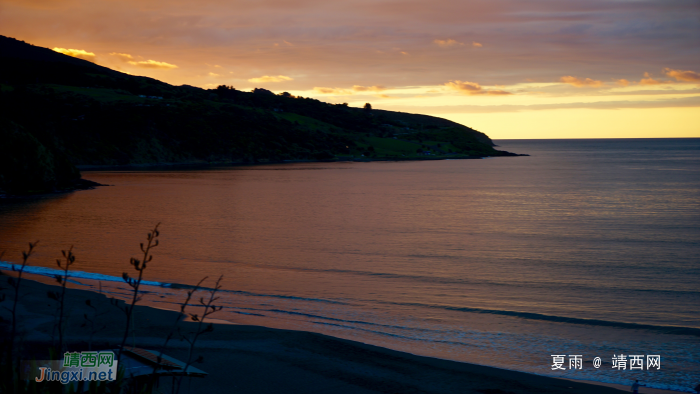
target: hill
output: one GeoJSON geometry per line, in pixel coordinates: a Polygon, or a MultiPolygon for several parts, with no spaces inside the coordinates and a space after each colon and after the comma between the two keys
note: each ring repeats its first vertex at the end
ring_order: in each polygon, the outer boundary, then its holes
{"type": "Polygon", "coordinates": [[[178,163],[256,163],[304,160],[409,160],[447,158],[471,158],[514,154],[495,150],[488,136],[465,126],[443,119],[430,116],[351,107],[283,93],[278,95],[264,89],[245,92],[226,86],[207,90],[185,85],[175,86],[151,78],[133,76],[0,35],[0,140],[0,191],[15,193],[70,189],[79,185],[80,174],[75,166],[103,166],[178,163]]]}

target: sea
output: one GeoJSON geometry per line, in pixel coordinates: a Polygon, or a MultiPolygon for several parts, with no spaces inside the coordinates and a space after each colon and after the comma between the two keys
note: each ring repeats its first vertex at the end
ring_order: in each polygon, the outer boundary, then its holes
{"type": "Polygon", "coordinates": [[[71,269],[71,286],[122,298],[129,296],[121,274],[136,275],[128,260],[143,257],[139,246],[157,223],[160,236],[144,274],[144,305],[177,310],[187,291],[204,278],[197,296],[206,296],[221,276],[218,305],[224,308],[211,317],[220,321],[315,332],[416,354],[543,375],[589,381],[628,384],[637,379],[648,387],[689,392],[700,382],[700,139],[586,139],[578,140],[498,140],[499,149],[530,155],[466,160],[306,163],[82,172],[84,178],[108,185],[91,190],[45,196],[0,199],[0,269],[7,270],[19,262],[28,242],[40,241],[28,263],[30,278],[56,274],[56,259],[71,246],[77,258],[71,269]]]}

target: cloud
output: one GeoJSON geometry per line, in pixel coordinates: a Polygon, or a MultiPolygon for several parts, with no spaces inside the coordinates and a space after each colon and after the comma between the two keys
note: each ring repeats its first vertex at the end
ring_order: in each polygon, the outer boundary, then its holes
{"type": "Polygon", "coordinates": [[[460,46],[464,45],[464,44],[453,39],[449,39],[445,40],[435,39],[433,42],[439,46],[443,48],[445,48],[455,46],[460,46]]]}
{"type": "Polygon", "coordinates": [[[178,66],[164,62],[161,62],[153,60],[138,61],[135,57],[130,54],[113,52],[109,55],[116,57],[125,62],[131,65],[144,68],[157,69],[173,69],[178,68],[178,66]]]}
{"type": "Polygon", "coordinates": [[[623,86],[628,86],[630,83],[631,82],[625,79],[619,79],[615,81],[616,83],[617,84],[623,86]]]}
{"type": "Polygon", "coordinates": [[[560,109],[586,109],[605,110],[630,109],[675,108],[686,108],[691,107],[700,108],[700,96],[656,100],[620,101],[581,102],[523,105],[463,105],[441,106],[404,106],[384,107],[384,109],[415,113],[421,113],[435,115],[465,113],[491,113],[514,112],[523,112],[560,109]]]}
{"type": "Polygon", "coordinates": [[[564,76],[560,78],[560,81],[578,87],[599,87],[603,85],[602,81],[597,80],[593,80],[589,78],[581,79],[577,77],[571,76],[564,76]]]}
{"type": "Polygon", "coordinates": [[[72,0],[8,0],[7,3],[15,3],[28,8],[43,9],[41,10],[51,9],[55,9],[64,7],[71,4],[76,2],[72,0]]]}
{"type": "Polygon", "coordinates": [[[132,60],[134,59],[132,55],[123,53],[118,53],[114,52],[109,54],[112,56],[114,56],[119,58],[122,60],[127,62],[132,60]]]}
{"type": "Polygon", "coordinates": [[[647,72],[644,73],[644,78],[640,80],[639,84],[644,85],[658,85],[664,83],[664,82],[659,81],[652,78],[650,74],[647,72]]]}
{"type": "Polygon", "coordinates": [[[663,72],[670,77],[674,77],[677,81],[694,82],[700,82],[700,73],[688,70],[676,70],[668,68],[664,68],[663,72]]]}
{"type": "MultiPolygon", "coordinates": [[[[107,60],[137,74],[161,78],[170,83],[198,85],[207,81],[198,79],[209,71],[238,76],[244,83],[255,74],[284,72],[298,77],[287,83],[300,92],[318,86],[351,89],[354,83],[381,83],[387,86],[441,86],[447,78],[468,78],[485,84],[484,89],[503,89],[521,95],[510,87],[530,77],[539,82],[557,82],[560,89],[569,86],[558,81],[562,75],[598,77],[604,83],[601,88],[570,88],[566,91],[596,91],[604,87],[622,87],[614,83],[617,78],[629,78],[630,86],[637,86],[644,70],[658,72],[658,80],[677,81],[660,71],[666,67],[700,72],[693,57],[698,42],[691,33],[697,30],[697,3],[688,0],[652,1],[593,0],[580,2],[543,0],[521,1],[513,0],[491,1],[485,0],[438,2],[411,0],[324,2],[317,0],[290,0],[236,1],[233,8],[221,0],[207,0],[203,2],[153,0],[116,2],[64,0],[2,0],[1,6],[0,23],[8,33],[38,45],[89,48],[98,51],[97,61],[107,60]],[[126,62],[163,59],[180,67],[172,70],[140,68],[126,62]],[[59,7],[49,12],[31,12],[23,5],[36,2],[75,3],[76,7],[59,7]],[[134,59],[124,60],[108,55],[110,50],[130,51],[134,59]],[[204,63],[225,65],[226,72],[199,67],[204,63]],[[563,34],[556,33],[569,25],[582,27],[563,34]],[[435,39],[445,42],[454,41],[453,46],[441,47],[435,39]],[[509,89],[494,87],[495,82],[507,84],[509,89]],[[485,51],[492,52],[487,56],[473,56],[485,51]],[[273,43],[279,43],[279,49],[272,48],[273,43]],[[401,50],[411,54],[399,56],[401,50]]],[[[287,86],[283,83],[260,83],[260,87],[287,86]]]]}
{"type": "Polygon", "coordinates": [[[178,68],[178,66],[164,62],[161,62],[153,60],[148,60],[144,61],[128,61],[129,64],[140,67],[144,68],[159,69],[173,69],[178,68]]]}
{"type": "Polygon", "coordinates": [[[314,87],[313,90],[319,93],[327,94],[342,95],[349,95],[353,94],[353,91],[349,90],[342,89],[336,88],[318,87],[314,87]]]}
{"type": "Polygon", "coordinates": [[[325,94],[346,95],[351,95],[357,92],[381,92],[387,90],[387,88],[383,86],[378,85],[372,86],[367,86],[354,85],[351,89],[336,88],[320,87],[313,87],[314,91],[325,94]]]}
{"type": "Polygon", "coordinates": [[[78,49],[70,49],[54,47],[53,50],[60,53],[85,60],[91,61],[95,60],[96,56],[94,53],[88,52],[84,50],[78,49]]]}
{"type": "Polygon", "coordinates": [[[266,75],[261,77],[248,79],[248,82],[258,83],[279,82],[289,81],[293,80],[293,78],[286,76],[282,75],[274,76],[268,76],[266,75]]]}
{"type": "Polygon", "coordinates": [[[369,86],[365,87],[365,86],[354,85],[352,89],[357,92],[363,92],[367,91],[376,92],[380,92],[388,89],[383,86],[369,86]]]}
{"type": "Polygon", "coordinates": [[[443,84],[448,88],[459,92],[464,94],[471,95],[508,95],[513,94],[507,91],[499,90],[484,90],[478,83],[465,81],[456,80],[452,81],[443,84]]]}
{"type": "Polygon", "coordinates": [[[208,75],[212,77],[218,77],[221,75],[211,72],[209,72],[208,75]]]}
{"type": "Polygon", "coordinates": [[[512,93],[507,91],[499,90],[488,90],[483,92],[483,94],[492,95],[510,95],[514,93],[512,93]]]}

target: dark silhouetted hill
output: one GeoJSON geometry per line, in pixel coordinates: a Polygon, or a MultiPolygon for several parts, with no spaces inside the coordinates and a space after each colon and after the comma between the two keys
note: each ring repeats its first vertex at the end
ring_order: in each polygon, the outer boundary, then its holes
{"type": "Polygon", "coordinates": [[[73,188],[80,176],[75,166],[102,166],[189,163],[255,163],[309,160],[406,160],[514,155],[495,150],[490,139],[484,134],[451,121],[431,116],[349,107],[345,104],[328,104],[312,98],[295,97],[286,92],[278,95],[268,90],[257,88],[252,92],[243,92],[227,85],[208,90],[186,85],[175,86],[150,78],[130,75],[0,35],[0,134],[3,158],[0,162],[0,191],[15,193],[73,188]]]}

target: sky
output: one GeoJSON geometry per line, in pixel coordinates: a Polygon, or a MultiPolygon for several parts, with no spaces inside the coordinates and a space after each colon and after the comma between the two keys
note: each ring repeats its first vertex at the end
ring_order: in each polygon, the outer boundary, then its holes
{"type": "Polygon", "coordinates": [[[186,84],[210,89],[223,84],[247,92],[255,87],[359,107],[369,102],[374,108],[439,116],[470,126],[496,139],[545,138],[631,138],[700,137],[700,0],[405,0],[0,0],[0,33],[125,72],[152,77],[176,85],[186,84]]]}

